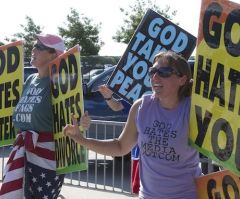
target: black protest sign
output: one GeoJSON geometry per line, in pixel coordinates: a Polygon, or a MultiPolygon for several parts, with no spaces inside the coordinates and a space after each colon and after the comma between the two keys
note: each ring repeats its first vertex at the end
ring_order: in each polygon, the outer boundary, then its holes
{"type": "Polygon", "coordinates": [[[170,50],[174,51],[180,54],[187,59],[189,58],[195,47],[196,43],[196,38],[192,35],[173,23],[168,20],[157,13],[150,9],[149,9],[141,21],[132,38],[128,45],[126,50],[118,63],[116,68],[108,82],[108,87],[121,97],[127,101],[132,104],[136,100],[146,93],[152,93],[151,89],[150,80],[148,74],[148,68],[152,66],[155,55],[161,51],[165,51],[170,50]]]}

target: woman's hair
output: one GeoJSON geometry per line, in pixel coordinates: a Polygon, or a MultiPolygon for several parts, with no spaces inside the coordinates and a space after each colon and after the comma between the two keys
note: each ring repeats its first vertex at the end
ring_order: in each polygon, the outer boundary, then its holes
{"type": "Polygon", "coordinates": [[[189,96],[191,95],[192,87],[192,75],[190,66],[185,58],[178,54],[172,51],[167,51],[165,52],[161,52],[155,55],[154,61],[153,64],[159,61],[159,59],[169,66],[170,67],[175,68],[173,69],[181,75],[179,76],[186,76],[187,78],[187,79],[184,85],[179,88],[179,97],[181,98],[184,96],[189,96]]]}

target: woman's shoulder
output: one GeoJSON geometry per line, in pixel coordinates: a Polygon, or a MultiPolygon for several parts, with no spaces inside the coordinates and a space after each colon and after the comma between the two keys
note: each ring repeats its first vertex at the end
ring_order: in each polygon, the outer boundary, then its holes
{"type": "Polygon", "coordinates": [[[155,98],[154,95],[155,94],[146,94],[142,96],[142,105],[148,105],[153,102],[155,98]]]}
{"type": "Polygon", "coordinates": [[[139,107],[149,103],[154,99],[154,96],[151,94],[145,94],[147,95],[143,95],[142,97],[135,101],[133,105],[131,105],[137,109],[139,107]]]}
{"type": "Polygon", "coordinates": [[[141,97],[140,99],[138,99],[135,101],[134,102],[130,110],[133,109],[134,110],[138,109],[138,108],[142,102],[142,101],[141,97]]]}
{"type": "Polygon", "coordinates": [[[152,94],[144,94],[142,97],[142,99],[146,100],[150,100],[154,98],[154,95],[152,94]]]}

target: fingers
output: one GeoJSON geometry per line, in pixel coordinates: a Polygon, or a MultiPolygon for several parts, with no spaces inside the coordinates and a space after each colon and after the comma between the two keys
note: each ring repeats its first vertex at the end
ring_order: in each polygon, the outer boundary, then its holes
{"type": "Polygon", "coordinates": [[[76,118],[74,114],[71,115],[72,123],[74,126],[78,126],[78,123],[76,118]]]}
{"type": "Polygon", "coordinates": [[[104,84],[105,85],[100,85],[98,88],[99,93],[100,92],[104,92],[105,91],[106,85],[104,84]]]}
{"type": "MultiPolygon", "coordinates": [[[[65,136],[69,136],[70,134],[70,136],[79,132],[79,124],[77,120],[77,119],[73,113],[71,116],[72,124],[68,124],[63,128],[63,132],[65,136]]],[[[91,123],[91,119],[88,113],[88,111],[87,112],[86,110],[80,119],[80,127],[81,125],[84,130],[89,129],[91,123]]]]}
{"type": "MultiPolygon", "coordinates": [[[[71,139],[72,139],[76,142],[80,144],[84,139],[83,135],[81,134],[78,122],[76,117],[72,114],[71,116],[72,122],[72,124],[68,124],[63,128],[63,132],[65,136],[67,136],[71,139]]],[[[88,129],[90,127],[91,119],[88,114],[88,111],[85,111],[80,119],[80,124],[83,129],[88,129]]]]}
{"type": "Polygon", "coordinates": [[[67,125],[63,128],[63,132],[65,136],[67,136],[71,139],[78,143],[79,143],[79,140],[81,140],[82,136],[78,127],[78,126],[73,125],[69,124],[67,125]]]}
{"type": "Polygon", "coordinates": [[[80,120],[80,124],[84,129],[88,129],[90,127],[91,119],[88,114],[88,111],[85,111],[85,112],[81,118],[80,120]]]}
{"type": "Polygon", "coordinates": [[[85,111],[84,116],[89,117],[88,112],[89,111],[85,111]]]}
{"type": "Polygon", "coordinates": [[[102,89],[107,85],[104,84],[102,85],[101,85],[97,88],[102,89]]]}
{"type": "Polygon", "coordinates": [[[73,125],[69,124],[68,124],[63,128],[63,132],[65,136],[68,136],[72,134],[73,132],[73,125]]]}
{"type": "Polygon", "coordinates": [[[108,87],[105,83],[104,85],[100,85],[98,88],[98,90],[102,95],[104,98],[110,98],[113,94],[113,93],[108,87]]]}

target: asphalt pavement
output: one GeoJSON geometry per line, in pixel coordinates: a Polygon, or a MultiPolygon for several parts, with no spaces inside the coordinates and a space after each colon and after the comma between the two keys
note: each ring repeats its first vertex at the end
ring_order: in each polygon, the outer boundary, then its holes
{"type": "Polygon", "coordinates": [[[130,195],[129,193],[114,192],[112,191],[102,190],[98,189],[81,187],[73,185],[66,185],[66,184],[62,187],[61,194],[63,196],[62,199],[132,199],[137,199],[137,196],[130,195]]]}
{"type": "MultiPolygon", "coordinates": [[[[62,199],[103,199],[124,199],[137,198],[137,196],[130,195],[129,193],[121,193],[98,189],[81,187],[72,185],[68,185],[64,184],[61,190],[60,196],[57,198],[62,199]]],[[[0,185],[1,187],[1,182],[0,185]]]]}

